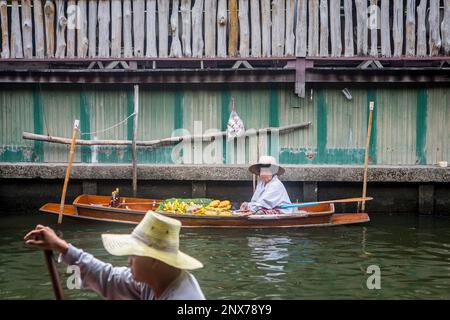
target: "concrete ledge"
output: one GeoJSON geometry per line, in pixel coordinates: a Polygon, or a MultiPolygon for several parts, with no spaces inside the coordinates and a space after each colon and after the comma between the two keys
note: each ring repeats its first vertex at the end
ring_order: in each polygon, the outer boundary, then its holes
{"type": "MultiPolygon", "coordinates": [[[[251,181],[252,177],[245,165],[159,165],[143,164],[138,166],[138,180],[166,180],[209,181],[251,181]]],[[[442,168],[435,166],[377,166],[369,166],[368,181],[373,182],[382,182],[443,183],[450,182],[450,168],[442,168]]],[[[318,181],[361,182],[363,177],[363,166],[319,165],[284,165],[286,172],[281,178],[285,181],[318,181]]],[[[0,163],[0,178],[7,179],[65,179],[66,164],[60,163],[0,163]]],[[[90,180],[131,180],[132,166],[127,164],[74,164],[72,168],[71,179],[90,180]]]]}

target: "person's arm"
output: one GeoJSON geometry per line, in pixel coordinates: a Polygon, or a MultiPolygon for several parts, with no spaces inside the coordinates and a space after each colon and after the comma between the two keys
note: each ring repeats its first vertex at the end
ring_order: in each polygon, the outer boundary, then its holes
{"type": "Polygon", "coordinates": [[[90,254],[86,253],[81,250],[76,248],[57,236],[51,228],[39,225],[35,229],[29,232],[24,238],[27,245],[41,249],[56,251],[62,254],[64,262],[69,265],[75,265],[79,267],[82,286],[91,289],[100,294],[107,299],[140,299],[140,284],[134,281],[129,268],[115,268],[110,264],[105,263],[95,258],[90,254]]]}
{"type": "Polygon", "coordinates": [[[69,244],[66,254],[63,255],[63,261],[68,265],[77,265],[80,269],[80,275],[83,287],[88,288],[93,290],[107,299],[119,300],[132,299],[139,299],[141,290],[140,285],[134,279],[129,268],[125,267],[115,267],[96,258],[92,255],[69,244]]]}

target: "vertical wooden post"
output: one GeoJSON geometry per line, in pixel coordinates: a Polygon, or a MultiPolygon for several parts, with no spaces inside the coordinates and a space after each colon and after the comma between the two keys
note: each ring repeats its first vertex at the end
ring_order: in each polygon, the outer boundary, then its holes
{"type": "Polygon", "coordinates": [[[262,56],[265,57],[270,57],[271,55],[271,22],[270,9],[270,0],[262,0],[261,3],[261,22],[262,28],[261,26],[262,40],[262,56]]]}
{"type": "Polygon", "coordinates": [[[23,41],[23,49],[25,58],[33,58],[33,30],[32,15],[31,0],[22,0],[21,4],[22,4],[22,19],[23,41]]]}
{"type": "MultiPolygon", "coordinates": [[[[123,31],[124,53],[124,57],[133,57],[132,32],[132,17],[131,0],[124,0],[123,5],[123,31]]],[[[155,11],[150,11],[147,9],[147,18],[149,14],[155,14],[155,11]]],[[[148,18],[147,21],[147,29],[150,24],[148,18]]],[[[156,0],[153,0],[155,8],[156,8],[156,0]]],[[[153,34],[149,34],[154,36],[157,32],[153,32],[153,34]]],[[[147,42],[147,47],[148,49],[149,42],[147,42]]],[[[147,8],[149,4],[147,1],[147,8]]],[[[156,43],[155,46],[156,49],[156,43]]],[[[146,51],[149,52],[149,50],[146,51]]],[[[156,35],[155,38],[156,40],[156,35]]]]}
{"type": "MultiPolygon", "coordinates": [[[[184,56],[188,57],[192,56],[191,41],[191,0],[181,0],[181,6],[182,28],[182,34],[181,39],[183,50],[184,56]]],[[[226,45],[226,0],[219,0],[219,14],[220,16],[221,8],[221,2],[225,2],[225,10],[221,10],[225,13],[225,34],[222,39],[224,39],[226,45]]],[[[218,49],[220,49],[221,41],[219,38],[218,49]]],[[[226,46],[225,48],[225,52],[224,57],[226,56],[226,46]]],[[[220,38],[220,33],[218,37],[220,38]]]]}
{"type": "Polygon", "coordinates": [[[331,44],[331,55],[334,57],[340,57],[342,53],[341,25],[341,21],[340,2],[342,1],[330,1],[330,22],[331,44]]]}
{"type": "MultiPolygon", "coordinates": [[[[285,56],[294,56],[295,52],[295,32],[294,28],[295,6],[295,1],[293,0],[287,0],[286,3],[286,28],[285,51],[285,56]]],[[[253,26],[253,21],[252,23],[252,28],[253,26]]],[[[252,35],[252,40],[253,38],[253,33],[252,35]]]]}
{"type": "Polygon", "coordinates": [[[444,18],[442,22],[441,31],[442,29],[442,46],[444,50],[444,55],[449,56],[450,54],[450,0],[445,0],[444,3],[444,18]]]}
{"type": "Polygon", "coordinates": [[[306,57],[307,47],[307,0],[298,0],[297,5],[296,41],[296,49],[295,53],[297,57],[306,57]]]}
{"type": "MultiPolygon", "coordinates": [[[[218,0],[217,27],[217,53],[218,57],[227,57],[227,23],[228,19],[227,8],[227,0],[218,0]]],[[[185,24],[190,27],[190,24],[185,24]]],[[[184,21],[183,24],[184,26],[184,21]]]]}
{"type": "Polygon", "coordinates": [[[414,56],[415,54],[416,36],[416,0],[407,0],[407,6],[406,29],[406,55],[409,56],[414,56]]]}
{"type": "Polygon", "coordinates": [[[393,29],[394,51],[394,56],[398,57],[402,55],[403,49],[403,25],[404,5],[403,0],[398,0],[394,1],[394,16],[393,29]]]}
{"type": "Polygon", "coordinates": [[[309,0],[309,8],[308,13],[309,17],[308,40],[308,56],[318,56],[319,54],[319,0],[309,0]]]}
{"type": "Polygon", "coordinates": [[[440,2],[439,0],[430,0],[429,23],[429,38],[430,56],[435,56],[439,55],[442,43],[441,41],[440,32],[440,2]]]}
{"type": "Polygon", "coordinates": [[[390,20],[390,16],[389,11],[390,5],[389,0],[381,0],[381,53],[383,57],[391,57],[392,54],[391,49],[391,37],[390,20]]]}
{"type": "Polygon", "coordinates": [[[9,45],[9,40],[8,21],[7,2],[6,0],[2,0],[1,2],[0,0],[0,13],[1,23],[2,43],[2,47],[1,58],[9,58],[10,54],[9,45]]]}
{"type": "Polygon", "coordinates": [[[75,41],[76,36],[77,14],[77,10],[76,1],[74,0],[69,0],[67,3],[67,38],[67,57],[71,58],[75,57],[75,41]]]}
{"type": "Polygon", "coordinates": [[[66,43],[65,32],[67,25],[67,19],[65,15],[64,4],[65,6],[64,0],[57,0],[56,3],[56,10],[57,14],[56,25],[56,50],[55,57],[59,58],[63,58],[65,57],[66,47],[66,43]]]}
{"type": "MultiPolygon", "coordinates": [[[[362,197],[364,198],[366,197],[367,187],[367,176],[369,161],[369,153],[370,141],[372,125],[374,106],[374,102],[372,100],[370,103],[370,112],[368,124],[367,139],[366,138],[365,158],[364,173],[363,182],[363,190],[362,197]]],[[[365,210],[365,201],[362,201],[361,206],[361,211],[364,212],[365,210]]],[[[358,212],[360,212],[359,208],[359,204],[358,207],[358,212]]]]}
{"type": "Polygon", "coordinates": [[[11,19],[11,33],[10,37],[11,45],[11,58],[23,58],[22,34],[21,29],[20,17],[18,0],[12,0],[11,19]]]}
{"type": "Polygon", "coordinates": [[[204,8],[205,16],[205,26],[207,26],[205,32],[205,56],[210,57],[216,57],[216,26],[217,4],[217,0],[205,0],[204,8]]]}
{"type": "MultiPolygon", "coordinates": [[[[420,0],[420,4],[417,8],[417,46],[416,55],[419,56],[426,56],[427,54],[426,28],[426,14],[427,4],[428,0],[420,0]]],[[[388,0],[383,0],[386,1],[388,0]]]]}
{"type": "Polygon", "coordinates": [[[77,31],[77,56],[80,58],[84,58],[87,56],[88,46],[88,38],[87,34],[88,30],[87,9],[87,0],[78,0],[78,7],[79,9],[77,17],[77,23],[79,23],[79,28],[77,31]]]}
{"type": "Polygon", "coordinates": [[[46,47],[46,53],[47,57],[54,57],[55,51],[55,34],[54,36],[55,28],[54,20],[55,14],[55,6],[53,2],[49,0],[47,0],[44,6],[45,24],[46,47]]]}
{"type": "Polygon", "coordinates": [[[254,57],[260,57],[261,55],[261,32],[260,13],[260,9],[259,0],[251,0],[250,4],[251,20],[251,55],[254,57]]]}
{"type": "Polygon", "coordinates": [[[379,23],[378,23],[380,18],[378,14],[378,0],[370,0],[369,27],[371,31],[370,30],[371,38],[371,44],[370,55],[376,57],[374,56],[378,56],[378,27],[379,23]]]}
{"type": "Polygon", "coordinates": [[[367,4],[367,0],[355,0],[355,2],[357,13],[357,55],[367,55],[368,51],[368,25],[367,4]]]}
{"type": "Polygon", "coordinates": [[[133,24],[134,46],[134,57],[144,57],[144,52],[145,34],[144,36],[145,28],[145,0],[132,0],[133,6],[133,24]]]}
{"type": "Polygon", "coordinates": [[[73,158],[75,150],[77,134],[79,127],[79,120],[75,120],[73,125],[72,136],[71,146],[69,155],[68,164],[67,168],[62,192],[60,204],[60,208],[58,220],[58,224],[61,224],[62,222],[64,207],[65,200],[67,188],[70,176],[71,167],[72,167],[73,158]]]}
{"type": "Polygon", "coordinates": [[[97,27],[98,17],[97,19],[98,5],[97,0],[89,0],[89,10],[88,31],[88,37],[89,45],[88,43],[89,51],[89,57],[96,57],[97,53],[97,27]]]}
{"type": "MultiPolygon", "coordinates": [[[[237,52],[238,32],[238,19],[237,0],[229,0],[229,21],[230,27],[229,27],[228,50],[228,54],[231,58],[232,57],[236,56],[237,52]]],[[[195,34],[194,37],[195,39],[195,34]]]]}
{"type": "MultiPolygon", "coordinates": [[[[146,26],[147,30],[146,35],[147,39],[146,48],[146,57],[157,57],[156,38],[156,0],[147,0],[147,5],[146,26]]],[[[189,13],[190,15],[190,8],[189,13]]],[[[190,30],[190,25],[189,28],[190,30]]]]}
{"type": "MultiPolygon", "coordinates": [[[[179,14],[179,0],[173,0],[172,5],[172,12],[170,20],[170,31],[172,39],[172,41],[170,51],[170,56],[173,57],[182,57],[182,48],[181,43],[179,37],[179,24],[178,20],[179,14]]],[[[215,25],[215,20],[213,23],[214,27],[215,25]]]]}
{"type": "MultiPolygon", "coordinates": [[[[272,1],[272,56],[279,57],[284,55],[285,35],[285,0],[272,1]]],[[[314,1],[319,1],[317,0],[311,0],[314,1]]]]}
{"type": "MultiPolygon", "coordinates": [[[[168,51],[168,36],[169,14],[169,1],[165,0],[158,0],[158,26],[159,38],[158,36],[159,42],[159,57],[167,57],[169,52],[168,51]]],[[[203,6],[200,7],[203,9],[203,6]]]]}
{"type": "Polygon", "coordinates": [[[238,15],[239,19],[239,31],[240,35],[239,40],[240,38],[239,47],[239,55],[242,57],[248,57],[249,55],[250,42],[249,25],[249,18],[248,13],[249,7],[248,0],[239,0],[239,11],[238,15]]]}
{"type": "MultiPolygon", "coordinates": [[[[320,3],[320,47],[319,52],[320,50],[320,56],[328,56],[329,44],[328,46],[329,38],[329,25],[328,21],[329,17],[328,3],[327,0],[321,0],[320,3]]],[[[336,0],[334,1],[337,2],[336,0]]]]}
{"type": "Polygon", "coordinates": [[[121,57],[122,45],[122,5],[121,1],[112,1],[111,14],[111,57],[121,57]]]}
{"type": "Polygon", "coordinates": [[[134,85],[134,124],[133,131],[132,150],[133,172],[133,183],[132,181],[133,196],[136,197],[137,195],[137,155],[136,144],[138,128],[138,124],[139,104],[139,85],[134,85]]]}
{"type": "Polygon", "coordinates": [[[98,57],[110,57],[110,4],[111,4],[109,0],[100,0],[98,6],[98,14],[99,34],[98,39],[99,37],[99,42],[98,57]]]}
{"type": "Polygon", "coordinates": [[[202,57],[203,55],[204,42],[203,39],[203,0],[195,0],[194,7],[193,5],[192,12],[192,53],[193,57],[202,57]]]}
{"type": "Polygon", "coordinates": [[[353,31],[353,0],[345,0],[344,4],[345,24],[345,32],[344,30],[345,36],[345,51],[344,55],[347,57],[353,57],[354,55],[353,31]]]}

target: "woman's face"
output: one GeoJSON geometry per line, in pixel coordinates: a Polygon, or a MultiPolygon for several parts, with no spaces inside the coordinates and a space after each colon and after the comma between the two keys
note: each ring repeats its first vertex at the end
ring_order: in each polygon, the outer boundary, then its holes
{"type": "Polygon", "coordinates": [[[266,183],[270,182],[272,180],[273,176],[272,172],[270,168],[261,168],[260,171],[260,177],[263,182],[266,183]]]}

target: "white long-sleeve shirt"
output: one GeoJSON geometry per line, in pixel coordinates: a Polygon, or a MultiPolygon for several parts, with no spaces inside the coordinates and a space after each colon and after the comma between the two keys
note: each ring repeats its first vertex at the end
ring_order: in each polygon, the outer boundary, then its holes
{"type": "MultiPolygon", "coordinates": [[[[282,205],[287,205],[292,203],[284,186],[276,175],[266,184],[262,181],[258,182],[254,195],[249,203],[249,207],[252,212],[255,212],[261,209],[274,209],[282,205]]],[[[279,209],[283,213],[291,213],[294,211],[291,209],[279,209]]]]}
{"type": "MultiPolygon", "coordinates": [[[[79,267],[82,287],[91,289],[107,299],[116,300],[152,300],[156,299],[153,290],[145,283],[135,281],[129,267],[114,267],[110,264],[101,261],[90,254],[83,251],[69,244],[69,248],[66,254],[62,256],[64,262],[68,265],[75,265],[79,267]]],[[[198,283],[193,275],[186,271],[182,270],[179,276],[175,279],[157,300],[206,300],[198,283]]]]}

